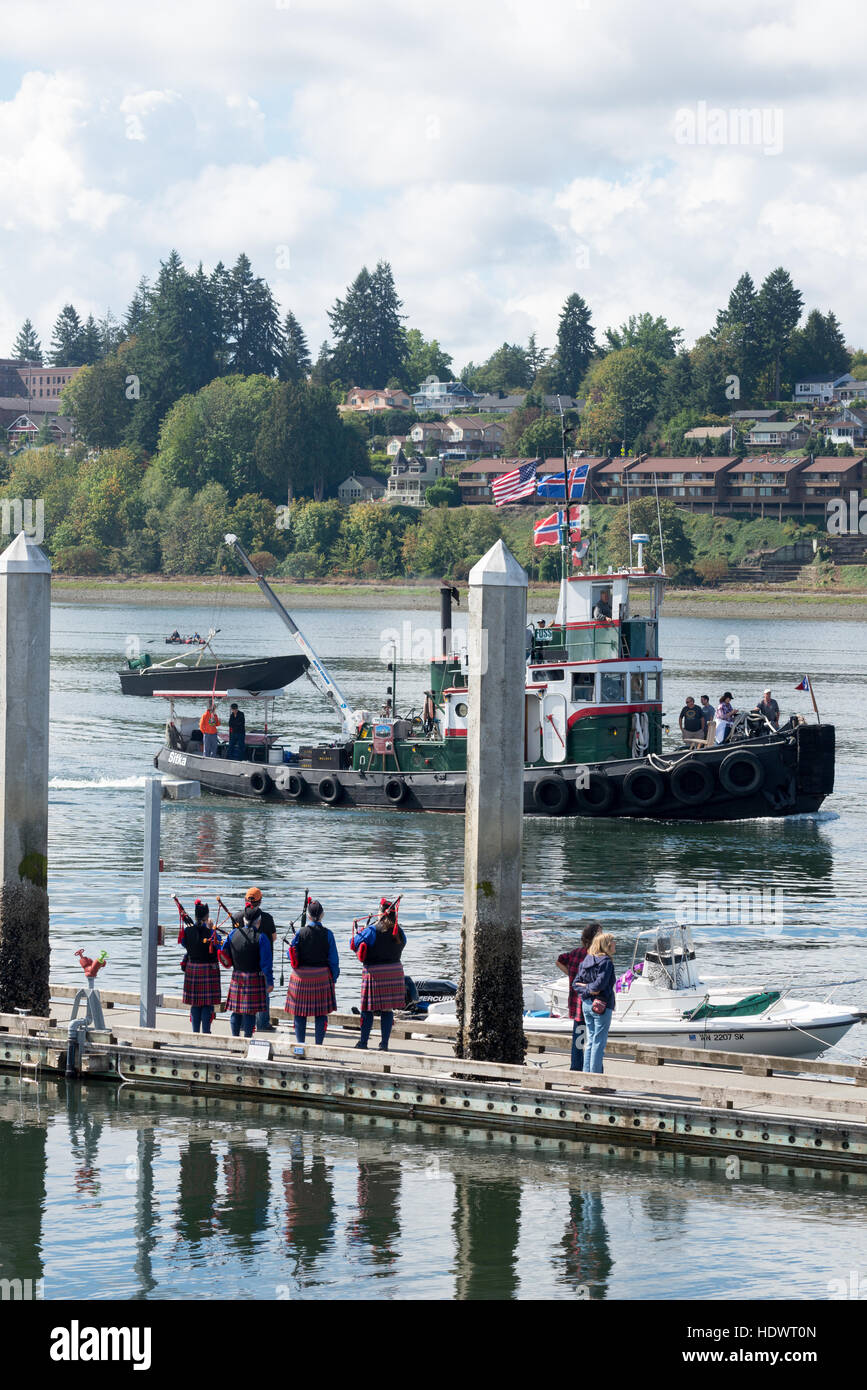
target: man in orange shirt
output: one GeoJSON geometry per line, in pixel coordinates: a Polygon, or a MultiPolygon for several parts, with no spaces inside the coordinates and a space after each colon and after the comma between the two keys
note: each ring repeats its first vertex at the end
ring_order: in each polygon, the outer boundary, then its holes
{"type": "Polygon", "coordinates": [[[203,735],[204,757],[217,757],[217,732],[220,722],[212,700],[201,718],[199,727],[203,735]]]}

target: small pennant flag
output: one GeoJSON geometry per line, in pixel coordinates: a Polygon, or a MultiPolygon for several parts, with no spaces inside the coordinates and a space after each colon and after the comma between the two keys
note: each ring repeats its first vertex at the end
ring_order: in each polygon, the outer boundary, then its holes
{"type": "MultiPolygon", "coordinates": [[[[566,494],[564,475],[560,473],[540,475],[537,479],[536,491],[539,496],[556,500],[565,500],[566,494]]],[[[582,464],[569,470],[568,479],[570,500],[580,499],[583,495],[584,488],[588,471],[588,464],[582,464]]]]}
{"type": "Polygon", "coordinates": [[[589,550],[590,544],[589,539],[584,539],[577,547],[572,549],[572,562],[580,567],[589,550]]]}
{"type": "Polygon", "coordinates": [[[811,692],[809,677],[805,675],[801,682],[794,688],[798,691],[811,692]]]}

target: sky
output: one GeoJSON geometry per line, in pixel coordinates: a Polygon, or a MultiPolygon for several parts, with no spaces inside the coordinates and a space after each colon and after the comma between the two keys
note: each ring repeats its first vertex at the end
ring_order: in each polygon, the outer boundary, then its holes
{"type": "Polygon", "coordinates": [[[850,347],[867,346],[867,104],[863,92],[865,0],[839,0],[830,10],[807,0],[535,0],[369,0],[148,0],[148,4],[57,0],[0,1],[0,356],[7,355],[24,318],[32,318],[46,350],[56,314],[69,301],[84,315],[123,314],[141,275],[151,277],[173,247],[188,265],[232,262],[242,250],[301,321],[314,353],[328,333],[327,309],[363,266],[390,260],[408,322],[453,354],[455,368],[485,359],[503,340],[553,345],[562,301],[574,291],[588,300],[598,332],[640,311],[660,314],[683,329],[688,344],[707,330],[743,270],[758,283],[777,264],[788,268],[809,309],[835,310],[850,347]]]}

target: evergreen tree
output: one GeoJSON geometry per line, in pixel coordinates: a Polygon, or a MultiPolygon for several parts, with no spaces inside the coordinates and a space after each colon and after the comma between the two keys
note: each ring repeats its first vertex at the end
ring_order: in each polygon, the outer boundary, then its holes
{"type": "Polygon", "coordinates": [[[11,354],[16,361],[27,362],[41,365],[43,360],[42,348],[31,320],[27,317],[14,343],[11,354]]]}
{"type": "Polygon", "coordinates": [[[103,359],[114,353],[124,339],[125,335],[123,329],[110,309],[107,309],[105,315],[97,324],[100,348],[99,357],[103,359]]]}
{"type": "Polygon", "coordinates": [[[618,329],[606,329],[606,337],[609,350],[615,351],[624,348],[638,348],[661,363],[674,358],[681,345],[683,331],[677,326],[670,327],[662,316],[654,318],[649,312],[638,315],[630,315],[629,320],[618,329]]]}
{"type": "Polygon", "coordinates": [[[54,366],[70,366],[81,365],[81,356],[83,331],[80,319],[74,307],[68,303],[61,311],[55,323],[52,335],[50,361],[54,366]]]}
{"type": "Polygon", "coordinates": [[[333,352],[329,343],[326,339],[320,346],[317,358],[311,370],[310,379],[313,386],[330,386],[337,378],[333,352]]]}
{"type": "Polygon", "coordinates": [[[284,344],[277,375],[281,381],[294,382],[305,381],[311,373],[312,362],[304,331],[300,323],[290,310],[286,315],[283,328],[283,336],[284,344]]]}
{"type": "Polygon", "coordinates": [[[689,406],[694,399],[695,389],[690,353],[682,349],[676,357],[663,367],[663,375],[659,401],[659,415],[664,420],[668,420],[689,406]]]}
{"type": "MultiPolygon", "coordinates": [[[[261,277],[254,276],[249,258],[241,252],[229,275],[229,306],[228,370],[242,375],[261,374],[272,377],[277,371],[283,351],[283,339],[276,302],[268,285],[261,277]]],[[[220,305],[220,317],[224,320],[224,306],[220,305]]],[[[225,321],[219,326],[225,332],[225,321]]]]}
{"type": "Polygon", "coordinates": [[[528,342],[526,352],[529,367],[533,381],[545,365],[549,354],[547,349],[538,347],[535,333],[531,333],[528,342]]]}
{"type": "Polygon", "coordinates": [[[422,382],[429,376],[433,376],[440,380],[451,379],[452,357],[441,349],[437,339],[425,340],[420,330],[411,328],[406,334],[407,356],[403,378],[403,383],[408,391],[416,391],[422,382]]]}
{"type": "Polygon", "coordinates": [[[125,337],[135,336],[148,312],[150,296],[150,291],[147,279],[143,276],[139,282],[135,293],[127,309],[123,326],[123,332],[125,337]]]}
{"type": "Polygon", "coordinates": [[[591,322],[591,313],[584,299],[574,292],[566,299],[558,324],[556,353],[557,369],[554,378],[554,390],[575,396],[596,351],[595,331],[591,322]]]}
{"type": "Polygon", "coordinates": [[[373,343],[379,384],[385,383],[392,377],[403,379],[407,356],[406,332],[403,325],[402,302],[398,297],[390,262],[379,261],[371,279],[374,313],[374,326],[373,343]]]}
{"type": "Polygon", "coordinates": [[[91,365],[99,360],[102,355],[101,340],[98,326],[92,314],[90,314],[82,327],[79,346],[79,365],[91,365]]]}
{"type": "Polygon", "coordinates": [[[328,314],[336,342],[333,357],[333,365],[340,379],[348,386],[356,386],[363,389],[383,387],[391,375],[402,379],[407,356],[406,336],[400,311],[402,304],[397,296],[390,264],[379,262],[372,276],[364,266],[347,291],[345,299],[337,299],[328,314]]]}
{"type": "Polygon", "coordinates": [[[505,342],[491,356],[486,363],[476,369],[471,362],[460,376],[475,392],[514,391],[527,391],[532,384],[532,376],[526,350],[522,345],[505,342]]]}
{"type": "Polygon", "coordinates": [[[850,357],[839,323],[832,311],[825,316],[815,308],[808,315],[802,329],[796,329],[792,334],[785,360],[787,376],[793,381],[817,375],[839,375],[849,370],[850,357]]]}
{"type": "Polygon", "coordinates": [[[778,267],[765,278],[758,296],[759,319],[765,351],[765,358],[772,377],[773,399],[780,400],[782,361],[800,317],[804,298],[795,287],[788,272],[782,267],[778,267]]]}
{"type": "Polygon", "coordinates": [[[733,354],[728,375],[733,374],[739,378],[739,400],[744,403],[753,399],[756,391],[763,355],[762,331],[759,299],[751,276],[746,271],[739,279],[730,295],[726,308],[718,312],[715,326],[710,335],[716,340],[725,330],[733,354]]]}

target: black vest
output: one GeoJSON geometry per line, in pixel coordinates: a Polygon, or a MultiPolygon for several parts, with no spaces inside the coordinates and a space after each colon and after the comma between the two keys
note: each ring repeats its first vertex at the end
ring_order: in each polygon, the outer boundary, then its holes
{"type": "Polygon", "coordinates": [[[216,964],[216,956],[211,950],[209,945],[210,931],[208,927],[196,923],[186,928],[184,936],[184,942],[190,962],[198,964],[216,964]]]}
{"type": "Polygon", "coordinates": [[[296,946],[299,967],[317,967],[327,965],[329,956],[329,945],[326,927],[310,922],[300,929],[296,946]]]}
{"type": "Polygon", "coordinates": [[[243,927],[237,926],[229,938],[229,949],[234,969],[243,973],[257,973],[261,970],[258,928],[246,922],[243,927]]]}
{"type": "Polygon", "coordinates": [[[390,929],[385,931],[377,931],[373,942],[368,945],[364,964],[368,966],[393,963],[400,960],[405,943],[400,935],[394,935],[390,929]]]}

